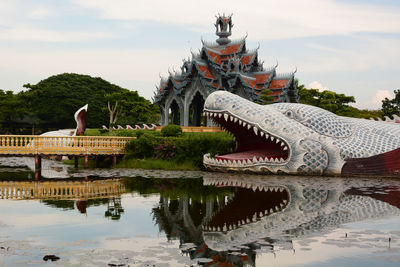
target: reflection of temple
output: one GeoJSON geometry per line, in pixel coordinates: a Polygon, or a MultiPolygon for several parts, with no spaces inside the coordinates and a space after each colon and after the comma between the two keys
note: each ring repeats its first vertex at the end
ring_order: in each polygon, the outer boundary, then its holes
{"type": "Polygon", "coordinates": [[[113,220],[119,220],[121,216],[121,215],[124,211],[121,204],[121,198],[110,198],[108,203],[107,206],[107,210],[105,213],[105,217],[109,217],[113,220]]]}
{"type": "Polygon", "coordinates": [[[204,241],[202,228],[212,217],[216,212],[226,205],[229,199],[233,196],[229,195],[208,196],[205,201],[192,199],[186,195],[176,200],[172,200],[168,198],[160,197],[160,201],[159,206],[153,209],[154,218],[159,226],[160,230],[165,232],[168,239],[179,239],[182,251],[193,259],[200,258],[211,258],[213,263],[227,264],[226,266],[255,266],[255,254],[254,250],[258,247],[247,248],[240,252],[232,253],[228,251],[217,251],[210,249],[204,241]],[[186,244],[194,244],[188,246],[186,244]]]}
{"type": "Polygon", "coordinates": [[[239,95],[252,101],[260,101],[260,94],[262,90],[269,89],[273,102],[297,102],[298,98],[297,91],[294,81],[294,72],[281,75],[276,74],[277,64],[267,68],[263,68],[263,63],[258,60],[258,48],[250,51],[246,48],[245,38],[237,41],[232,41],[228,38],[231,34],[231,30],[233,26],[231,16],[218,16],[215,25],[218,38],[215,44],[203,42],[203,47],[198,54],[192,52],[192,59],[185,60],[179,73],[171,73],[167,79],[162,78],[155,94],[154,101],[161,109],[162,125],[170,124],[176,124],[184,126],[199,126],[211,123],[205,122],[206,118],[201,116],[205,100],[209,94],[217,90],[226,90],[239,95]]]}
{"type": "Polygon", "coordinates": [[[191,198],[189,193],[177,199],[161,196],[159,206],[153,209],[154,218],[161,230],[165,232],[169,239],[179,239],[182,251],[190,256],[194,260],[198,258],[207,258],[210,265],[224,264],[224,266],[255,266],[256,254],[264,252],[274,253],[278,250],[294,250],[292,240],[314,235],[319,235],[325,231],[339,227],[343,223],[362,221],[368,219],[400,215],[399,187],[389,188],[385,195],[372,193],[374,189],[369,192],[356,190],[351,183],[345,184],[339,179],[330,183],[318,180],[313,183],[290,179],[274,179],[229,177],[225,179],[205,178],[203,184],[221,187],[231,187],[235,193],[222,193],[200,198],[191,198]]]}

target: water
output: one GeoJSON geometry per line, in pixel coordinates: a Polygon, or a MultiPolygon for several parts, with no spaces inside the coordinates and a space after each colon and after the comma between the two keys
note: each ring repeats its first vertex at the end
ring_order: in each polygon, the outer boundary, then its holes
{"type": "Polygon", "coordinates": [[[32,172],[24,166],[32,159],[16,158],[0,158],[0,266],[188,266],[192,265],[221,266],[400,266],[400,179],[312,177],[241,175],[198,172],[168,172],[113,169],[97,169],[76,171],[57,162],[44,160],[43,175],[57,178],[45,178],[35,181],[32,172]],[[60,259],[53,262],[42,259],[47,255],[55,255],[60,259]]]}

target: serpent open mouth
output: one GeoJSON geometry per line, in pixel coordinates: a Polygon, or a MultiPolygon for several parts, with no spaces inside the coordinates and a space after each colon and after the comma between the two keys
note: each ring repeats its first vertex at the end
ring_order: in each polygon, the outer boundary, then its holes
{"type": "MultiPolygon", "coordinates": [[[[227,200],[224,204],[220,204],[213,216],[203,226],[203,232],[227,232],[247,224],[253,223],[264,217],[269,216],[275,213],[280,212],[286,208],[289,202],[290,197],[287,189],[282,186],[262,186],[251,189],[251,185],[241,185],[244,187],[238,187],[237,191],[233,197],[227,200]]],[[[213,185],[218,186],[229,186],[229,181],[225,183],[216,181],[213,185]]]]}
{"type": "Polygon", "coordinates": [[[209,154],[204,155],[204,163],[211,165],[221,165],[242,166],[260,164],[266,163],[271,164],[284,164],[289,160],[290,154],[290,148],[287,142],[282,138],[271,133],[260,127],[256,124],[248,122],[226,111],[212,111],[205,109],[205,115],[212,120],[223,129],[229,132],[235,137],[237,145],[236,151],[237,152],[225,155],[216,155],[215,158],[211,158],[209,154]]]}

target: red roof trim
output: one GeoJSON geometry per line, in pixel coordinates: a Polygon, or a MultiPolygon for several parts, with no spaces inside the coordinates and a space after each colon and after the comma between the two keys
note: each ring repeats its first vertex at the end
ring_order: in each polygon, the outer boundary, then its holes
{"type": "Polygon", "coordinates": [[[270,74],[255,74],[256,82],[258,84],[262,84],[267,82],[269,77],[270,77],[270,74]]]}
{"type": "Polygon", "coordinates": [[[205,77],[211,79],[215,79],[214,75],[211,72],[208,68],[207,66],[199,65],[198,66],[199,69],[205,77]]]}
{"type": "Polygon", "coordinates": [[[289,81],[289,79],[285,79],[283,80],[272,80],[269,86],[269,89],[275,89],[284,88],[287,84],[289,81]]]}

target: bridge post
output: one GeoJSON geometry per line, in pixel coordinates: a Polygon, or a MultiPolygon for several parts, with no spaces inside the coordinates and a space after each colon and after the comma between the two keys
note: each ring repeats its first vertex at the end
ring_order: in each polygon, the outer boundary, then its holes
{"type": "Polygon", "coordinates": [[[39,155],[35,155],[35,180],[38,180],[40,178],[41,174],[41,156],[39,155]]]}
{"type": "Polygon", "coordinates": [[[115,155],[113,155],[113,166],[116,166],[117,164],[117,156],[115,155]]]}
{"type": "Polygon", "coordinates": [[[74,167],[77,168],[78,168],[78,156],[74,156],[74,167]]]}
{"type": "Polygon", "coordinates": [[[84,167],[87,168],[88,168],[88,155],[85,155],[84,158],[84,167]]]}

